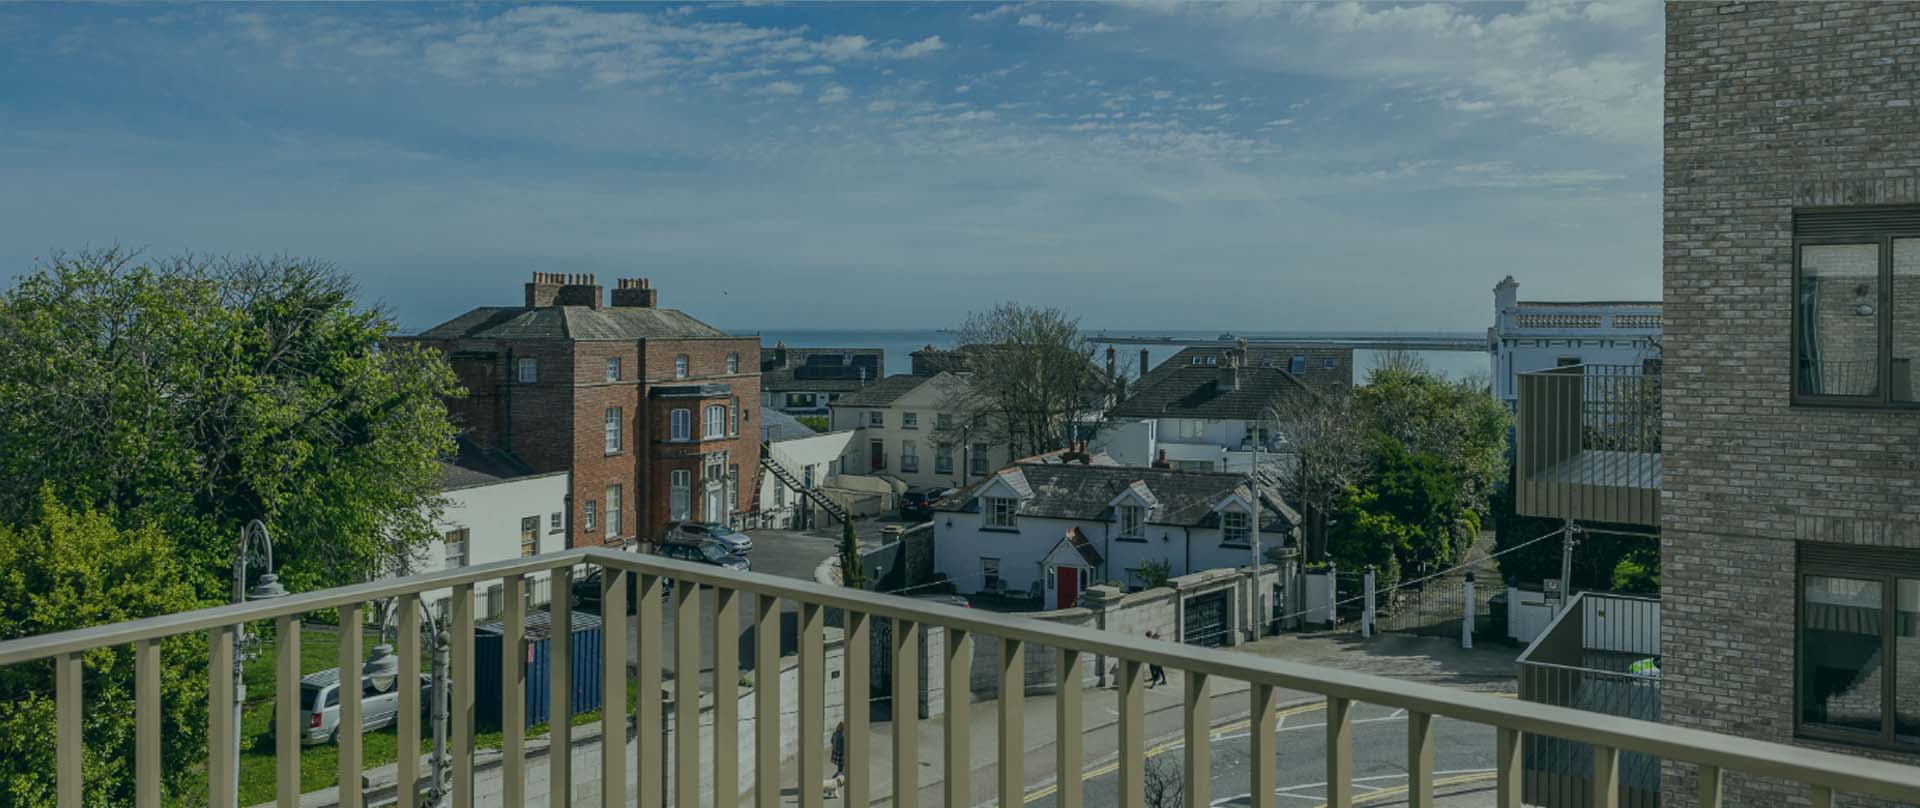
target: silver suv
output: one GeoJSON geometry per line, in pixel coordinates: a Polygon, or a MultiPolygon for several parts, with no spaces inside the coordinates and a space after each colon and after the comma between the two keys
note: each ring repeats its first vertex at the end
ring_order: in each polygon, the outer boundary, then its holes
{"type": "MultiPolygon", "coordinates": [[[[336,742],[339,720],[340,677],[338,668],[333,668],[302,676],[300,687],[300,710],[305,719],[305,727],[300,738],[302,745],[316,745],[336,742]]],[[[362,691],[362,732],[382,729],[394,723],[398,708],[398,689],[389,677],[364,675],[359,678],[362,691]]],[[[420,679],[422,709],[424,713],[430,706],[431,677],[423,674],[420,679]]],[[[270,726],[276,730],[279,724],[276,720],[270,726]]]]}

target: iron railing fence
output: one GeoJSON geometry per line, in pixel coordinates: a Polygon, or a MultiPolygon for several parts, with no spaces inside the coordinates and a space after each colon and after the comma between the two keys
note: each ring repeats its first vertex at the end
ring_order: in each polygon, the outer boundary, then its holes
{"type": "MultiPolygon", "coordinates": [[[[664,759],[665,738],[644,730],[627,740],[628,711],[640,727],[662,726],[661,700],[640,697],[630,706],[618,682],[632,678],[641,694],[660,692],[663,662],[687,671],[699,663],[702,589],[713,590],[715,637],[737,637],[744,603],[751,602],[759,658],[775,656],[781,600],[797,603],[800,625],[797,673],[798,772],[824,772],[827,731],[824,611],[846,611],[842,685],[848,693],[867,691],[869,633],[877,621],[891,621],[892,655],[912,661],[922,625],[942,628],[940,660],[947,682],[967,682],[974,638],[999,644],[997,801],[1020,806],[1027,792],[1023,654],[1028,646],[1058,649],[1054,764],[1060,772],[1083,771],[1081,665],[1092,655],[1117,660],[1117,805],[1143,806],[1147,757],[1144,693],[1148,665],[1184,672],[1185,803],[1210,804],[1209,682],[1239,681],[1249,684],[1250,791],[1261,805],[1275,805],[1278,701],[1284,688],[1325,698],[1325,801],[1333,808],[1355,804],[1354,706],[1369,703],[1407,712],[1407,795],[1413,804],[1433,805],[1436,716],[1494,727],[1498,806],[1521,806],[1523,740],[1533,735],[1590,744],[1590,787],[1595,805],[1619,804],[1624,755],[1643,754],[1697,767],[1704,805],[1721,806],[1722,771],[1742,772],[1803,784],[1815,806],[1830,806],[1837,792],[1920,803],[1920,768],[1276,659],[1049,622],[600,548],[578,550],[0,642],[0,666],[53,663],[56,673],[57,745],[56,790],[62,808],[82,805],[82,656],[91,649],[132,644],[137,649],[135,770],[139,806],[160,806],[160,639],[204,631],[209,643],[210,783],[226,783],[232,721],[231,639],[240,623],[273,619],[281,631],[276,657],[282,681],[298,680],[299,615],[337,608],[345,625],[357,624],[367,602],[398,597],[402,636],[417,636],[420,592],[452,587],[452,806],[470,808],[476,801],[473,587],[499,578],[508,592],[501,630],[510,646],[524,639],[526,615],[520,592],[529,574],[551,572],[564,592],[578,562],[601,567],[605,687],[598,789],[604,806],[626,805],[629,767],[636,767],[633,797],[642,808],[662,806],[668,767],[634,763],[664,759]],[[637,631],[636,669],[627,668],[628,621],[661,626],[667,582],[676,604],[673,647],[663,648],[659,632],[637,631]],[[626,615],[628,579],[635,580],[635,617],[626,615]]],[[[700,732],[673,735],[673,803],[700,805],[700,771],[711,768],[712,782],[750,784],[760,805],[780,802],[781,737],[766,722],[753,724],[754,779],[740,778],[737,651],[730,642],[716,642],[711,748],[702,749],[700,732]]],[[[524,805],[526,778],[522,655],[504,654],[502,804],[524,805]]],[[[892,735],[893,805],[914,806],[921,772],[916,711],[896,711],[892,735]]],[[[341,696],[340,805],[360,808],[360,695],[348,687],[341,696]]],[[[280,689],[279,804],[298,805],[297,688],[280,689]]],[[[947,699],[942,742],[944,771],[972,773],[968,699],[947,699]]],[[[553,806],[567,805],[573,785],[567,733],[558,733],[546,760],[553,806]]],[[[679,676],[672,684],[675,725],[698,726],[701,677],[679,676]]],[[[865,705],[844,712],[846,759],[864,761],[873,749],[865,705]]],[[[397,719],[400,749],[418,749],[421,727],[417,688],[402,688],[397,719]]],[[[851,766],[840,794],[847,804],[867,804],[873,795],[865,767],[851,766]]],[[[762,675],[753,695],[759,715],[779,714],[781,679],[762,675]]],[[[944,805],[974,805],[968,775],[943,778],[944,805]]],[[[1068,777],[1054,795],[1057,806],[1082,806],[1080,779],[1068,777]]],[[[362,661],[357,633],[344,632],[338,658],[349,669],[362,661]]],[[[915,692],[918,664],[894,664],[895,692],[915,692]]],[[[420,659],[412,643],[400,644],[401,681],[418,676],[420,659]]],[[[400,782],[418,782],[418,758],[401,755],[400,782]]],[[[806,808],[823,805],[822,790],[801,786],[798,803],[806,808]]],[[[233,808],[236,795],[216,784],[209,804],[233,808]]],[[[568,715],[566,688],[555,686],[553,715],[568,715]]],[[[738,794],[718,788],[710,804],[734,808],[738,794]]],[[[554,599],[555,623],[569,624],[567,599],[554,599]]],[[[402,788],[401,806],[415,805],[411,789],[402,788]]]]}

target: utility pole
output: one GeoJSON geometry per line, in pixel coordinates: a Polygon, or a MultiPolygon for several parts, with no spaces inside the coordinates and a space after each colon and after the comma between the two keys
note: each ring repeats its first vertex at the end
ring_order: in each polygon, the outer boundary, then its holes
{"type": "Polygon", "coordinates": [[[1251,531],[1251,558],[1248,606],[1247,641],[1254,641],[1260,637],[1259,628],[1260,575],[1262,563],[1260,523],[1261,519],[1261,499],[1258,478],[1258,460],[1260,445],[1259,420],[1255,419],[1252,423],[1250,460],[1248,480],[1251,509],[1250,523],[1251,531]]]}
{"type": "Polygon", "coordinates": [[[1572,519],[1567,519],[1563,527],[1563,555],[1561,567],[1561,592],[1560,609],[1564,610],[1571,600],[1571,566],[1578,528],[1572,519]]]}

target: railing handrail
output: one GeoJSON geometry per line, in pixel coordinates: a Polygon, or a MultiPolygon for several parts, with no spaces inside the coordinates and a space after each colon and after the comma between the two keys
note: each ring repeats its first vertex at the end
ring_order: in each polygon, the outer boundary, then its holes
{"type": "Polygon", "coordinates": [[[676,580],[795,600],[821,606],[1142,663],[1157,664],[1215,677],[1317,693],[1332,698],[1364,702],[1725,769],[1786,778],[1821,787],[1920,802],[1920,767],[1536,703],[1237,652],[1197,647],[995,613],[757,573],[740,573],[700,564],[602,548],[577,548],[559,553],[409,577],[358,584],[267,601],[211,607],[183,613],[0,642],[0,665],[16,664],[67,653],[483,581],[508,575],[536,573],[587,562],[676,580]]]}
{"type": "Polygon", "coordinates": [[[1524,376],[1588,375],[1587,370],[1599,370],[1603,371],[1616,370],[1623,371],[1622,375],[1644,377],[1650,379],[1658,379],[1662,374],[1660,369],[1655,369],[1650,372],[1643,365],[1624,363],[1595,363],[1583,362],[1576,364],[1559,366],[1530,371],[1520,371],[1515,375],[1524,376]]]}

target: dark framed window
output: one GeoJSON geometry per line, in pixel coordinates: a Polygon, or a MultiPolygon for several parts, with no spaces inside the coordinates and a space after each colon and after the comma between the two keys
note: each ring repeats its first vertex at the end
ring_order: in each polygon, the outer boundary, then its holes
{"type": "Polygon", "coordinates": [[[1793,290],[1793,400],[1796,404],[1886,407],[1920,407],[1915,395],[1914,360],[1920,357],[1920,206],[1801,211],[1795,214],[1793,290]]]}
{"type": "Polygon", "coordinates": [[[1799,546],[1795,728],[1802,737],[1909,751],[1920,750],[1920,557],[1914,551],[1804,543],[1799,546]]]}

